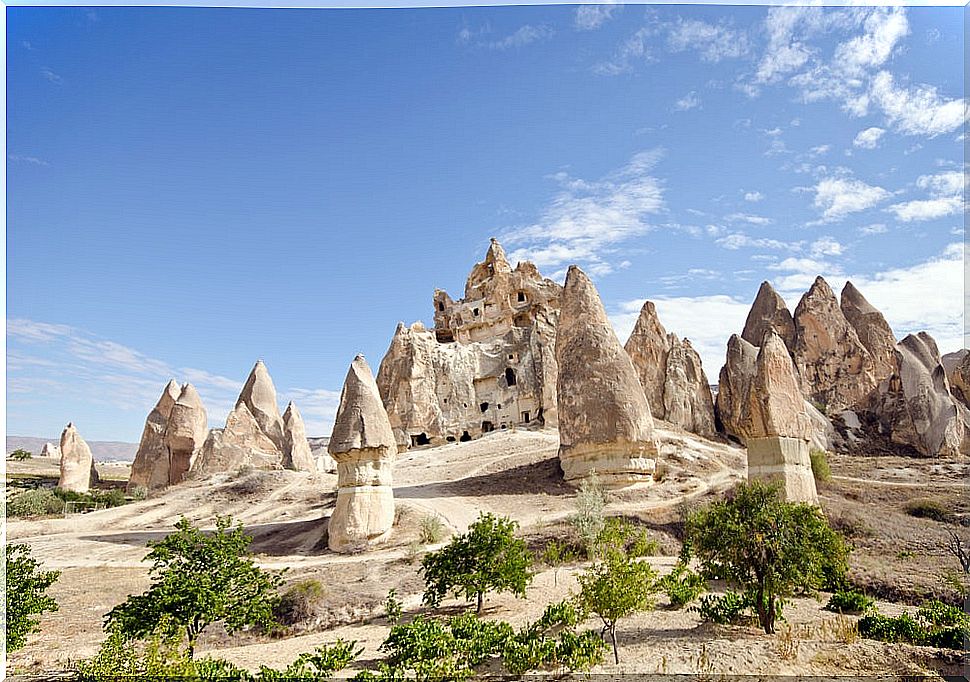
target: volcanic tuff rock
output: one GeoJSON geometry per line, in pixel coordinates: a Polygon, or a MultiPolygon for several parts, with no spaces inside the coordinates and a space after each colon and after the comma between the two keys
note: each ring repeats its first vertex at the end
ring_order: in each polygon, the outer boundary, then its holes
{"type": "Polygon", "coordinates": [[[714,435],[713,401],[709,383],[701,365],[700,357],[687,340],[682,341],[674,334],[668,334],[659,320],[655,306],[652,302],[646,301],[625,348],[635,367],[649,404],[652,416],[666,420],[694,433],[707,436],[714,435]]]}
{"type": "Polygon", "coordinates": [[[772,287],[769,282],[765,281],[760,284],[759,290],[747,316],[741,338],[756,346],[760,344],[767,329],[774,329],[781,337],[789,349],[793,349],[795,344],[795,327],[793,319],[784,300],[772,287]]]}
{"type": "Polygon", "coordinates": [[[873,360],[876,379],[882,379],[893,373],[896,341],[892,330],[882,313],[872,306],[851,282],[847,280],[841,293],[841,309],[846,318],[856,332],[862,345],[868,350],[873,360]]]}
{"type": "Polygon", "coordinates": [[[152,490],[166,487],[169,483],[169,454],[166,442],[166,431],[172,410],[182,390],[174,378],[165,387],[156,405],[148,415],[132,466],[127,488],[129,492],[137,488],[152,490]]]}
{"type": "Polygon", "coordinates": [[[897,344],[894,356],[894,373],[881,382],[871,397],[868,407],[879,419],[881,431],[889,435],[893,442],[910,446],[923,455],[952,455],[970,453],[970,414],[964,406],[953,398],[935,341],[925,331],[915,335],[909,335],[897,344]]]}
{"type": "Polygon", "coordinates": [[[281,453],[283,446],[283,424],[279,409],[275,387],[266,367],[262,360],[258,360],[251,371],[237,401],[237,407],[241,404],[245,404],[260,429],[276,446],[281,453]]]}
{"type": "Polygon", "coordinates": [[[284,468],[294,470],[316,473],[315,459],[306,436],[305,425],[301,415],[295,404],[291,401],[287,406],[283,416],[283,453],[282,464],[284,468]]]}
{"type": "Polygon", "coordinates": [[[192,465],[206,438],[207,432],[207,414],[198,392],[191,383],[185,383],[182,388],[181,392],[170,413],[165,435],[167,448],[169,453],[169,484],[176,484],[182,481],[192,465]]]}
{"type": "Polygon", "coordinates": [[[336,505],[328,525],[328,541],[331,551],[348,552],[381,542],[390,534],[394,518],[394,504],[392,487],[392,467],[397,450],[394,434],[371,371],[363,355],[358,355],[353,361],[346,377],[328,449],[338,466],[338,488],[336,505]]]}
{"type": "Polygon", "coordinates": [[[752,381],[756,373],[758,347],[747,341],[737,334],[733,334],[728,340],[725,365],[720,369],[718,390],[715,409],[722,428],[726,433],[742,440],[751,431],[746,422],[748,398],[752,381]]]}
{"type": "Polygon", "coordinates": [[[48,442],[44,444],[44,445],[40,453],[40,457],[60,458],[61,454],[59,446],[48,442]]]}
{"type": "Polygon", "coordinates": [[[279,469],[282,455],[274,442],[260,428],[256,420],[245,403],[240,400],[227,417],[225,428],[210,430],[202,447],[192,467],[192,477],[202,477],[221,472],[238,470],[243,467],[251,467],[261,469],[279,469]]]}
{"type": "Polygon", "coordinates": [[[614,486],[651,481],[656,464],[657,444],[653,436],[653,421],[648,403],[632,362],[618,341],[594,286],[585,274],[575,265],[568,270],[561,301],[561,310],[556,347],[556,356],[559,367],[557,386],[559,412],[560,462],[566,481],[575,485],[595,471],[605,485],[614,486]]]}
{"type": "Polygon", "coordinates": [[[829,413],[852,407],[868,395],[878,382],[872,356],[860,340],[855,330],[846,318],[832,290],[822,277],[817,277],[810,289],[805,293],[797,306],[793,317],[796,331],[795,345],[792,349],[803,392],[807,397],[824,405],[829,413]]]}
{"type": "Polygon", "coordinates": [[[942,361],[953,397],[960,401],[966,406],[970,407],[970,351],[964,349],[944,355],[942,361]]]}
{"type": "Polygon", "coordinates": [[[556,425],[556,384],[555,339],[561,286],[541,276],[533,264],[522,261],[513,270],[498,242],[492,239],[484,261],[475,265],[466,283],[465,298],[454,302],[443,290],[434,291],[434,330],[428,330],[419,322],[408,327],[400,323],[377,373],[377,383],[398,443],[401,448],[475,438],[491,430],[529,423],[556,425]]]}
{"type": "Polygon", "coordinates": [[[69,423],[62,433],[60,440],[61,457],[60,464],[60,474],[57,487],[63,490],[84,493],[90,489],[91,484],[98,482],[98,477],[90,448],[78,432],[73,423],[69,423]]]}

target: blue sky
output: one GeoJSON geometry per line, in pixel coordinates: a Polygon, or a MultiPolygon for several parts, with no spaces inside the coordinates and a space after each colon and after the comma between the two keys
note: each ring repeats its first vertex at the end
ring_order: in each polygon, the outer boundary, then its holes
{"type": "Polygon", "coordinates": [[[886,314],[898,335],[929,329],[945,353],[963,346],[964,8],[597,6],[385,10],[241,10],[193,8],[7,8],[7,432],[54,437],[72,419],[89,439],[138,440],[146,415],[170,376],[197,384],[214,426],[221,425],[254,360],[265,359],[283,401],[295,398],[313,435],[328,434],[346,367],[362,351],[376,371],[398,321],[430,320],[433,288],[460,295],[467,272],[497,235],[513,258],[533,258],[545,274],[558,278],[572,262],[592,273],[623,342],[645,297],[657,302],[663,324],[699,347],[709,377],[715,382],[729,334],[739,330],[761,280],[770,279],[792,307],[818,273],[838,289],[848,277],[886,314]]]}

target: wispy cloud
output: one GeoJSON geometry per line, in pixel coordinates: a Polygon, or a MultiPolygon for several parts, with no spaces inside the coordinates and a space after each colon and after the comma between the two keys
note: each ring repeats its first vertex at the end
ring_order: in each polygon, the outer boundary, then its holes
{"type": "Polygon", "coordinates": [[[853,146],[865,149],[873,149],[877,147],[880,140],[886,131],[878,127],[869,127],[859,132],[853,140],[853,146]]]}
{"type": "Polygon", "coordinates": [[[576,10],[574,18],[574,24],[577,29],[585,31],[594,30],[598,28],[611,19],[619,10],[621,6],[614,4],[601,4],[599,5],[581,5],[576,10]]]}
{"type": "Polygon", "coordinates": [[[596,64],[593,69],[597,74],[613,76],[631,71],[635,63],[642,61],[651,61],[655,59],[648,45],[648,39],[655,33],[650,29],[644,27],[625,39],[615,51],[611,59],[596,64]]]}
{"type": "Polygon", "coordinates": [[[691,91],[683,97],[677,100],[674,105],[674,109],[677,111],[686,111],[692,109],[699,108],[701,105],[701,100],[695,91],[691,91]]]}
{"type": "Polygon", "coordinates": [[[748,202],[758,202],[762,201],[765,197],[765,195],[759,191],[754,191],[750,192],[746,192],[744,195],[744,200],[748,202]]]}
{"type": "Polygon", "coordinates": [[[818,182],[813,188],[815,193],[814,202],[815,208],[821,211],[823,220],[828,222],[841,220],[849,214],[866,210],[875,206],[891,196],[890,192],[881,187],[869,185],[862,181],[850,178],[834,177],[828,177],[818,182]]]}
{"type": "Polygon", "coordinates": [[[959,171],[948,171],[938,174],[919,176],[915,186],[928,192],[930,198],[898,203],[885,209],[894,213],[899,221],[905,222],[930,220],[961,213],[964,205],[963,196],[967,181],[966,173],[959,171]]]}
{"type": "Polygon", "coordinates": [[[504,243],[517,248],[510,254],[513,259],[531,260],[543,268],[559,268],[572,263],[582,264],[592,274],[606,274],[621,266],[621,259],[615,258],[618,245],[632,237],[644,234],[652,228],[649,217],[664,210],[663,183],[651,173],[662,155],[661,149],[639,152],[622,168],[599,180],[589,181],[572,177],[565,173],[559,173],[553,178],[560,184],[560,189],[536,223],[507,230],[502,236],[504,243]]]}
{"type": "Polygon", "coordinates": [[[921,85],[909,87],[898,87],[892,74],[887,71],[882,71],[873,78],[870,98],[881,108],[890,124],[900,133],[908,135],[923,135],[932,137],[958,130],[968,119],[968,108],[966,99],[949,99],[941,96],[935,87],[928,85],[921,85]]]}
{"type": "Polygon", "coordinates": [[[679,19],[668,26],[667,45],[671,52],[696,51],[704,61],[715,63],[725,59],[742,57],[749,51],[749,41],[746,33],[724,22],[713,24],[697,20],[679,19]]]}
{"type": "Polygon", "coordinates": [[[49,82],[56,84],[61,84],[63,80],[60,75],[56,73],[48,67],[42,67],[40,72],[43,78],[49,82]]]}
{"type": "Polygon", "coordinates": [[[500,39],[483,43],[483,45],[491,49],[502,51],[512,49],[521,48],[533,43],[543,41],[552,37],[556,33],[551,27],[544,25],[524,25],[512,33],[500,39]]]}
{"type": "Polygon", "coordinates": [[[48,162],[37,157],[14,154],[8,154],[7,156],[8,160],[13,162],[39,166],[49,166],[48,162]]]}

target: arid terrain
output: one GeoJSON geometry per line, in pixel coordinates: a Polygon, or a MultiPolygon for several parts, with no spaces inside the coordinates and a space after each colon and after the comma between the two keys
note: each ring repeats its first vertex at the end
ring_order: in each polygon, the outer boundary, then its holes
{"type": "MultiPolygon", "coordinates": [[[[512,517],[535,550],[569,532],[566,520],[575,509],[575,492],[560,479],[556,432],[521,430],[496,432],[471,442],[408,450],[399,456],[393,473],[397,516],[391,542],[371,552],[342,556],[327,550],[327,520],[335,500],[336,474],[244,470],[176,486],[147,500],[71,517],[7,521],[8,541],[28,543],[44,567],[62,571],[51,591],[61,609],[42,618],[41,632],[30,637],[27,647],[8,656],[7,673],[65,669],[70,660],[94,654],[102,637],[101,620],[110,608],[148,586],[145,542],[164,536],[181,515],[207,527],[219,513],[241,520],[254,538],[252,548],[263,568],[286,569],[287,582],[315,578],[326,588],[314,618],[281,639],[248,632],[229,637],[213,627],[204,636],[199,650],[250,668],[284,665],[299,653],[339,638],[357,640],[365,649],[356,669],[380,659],[379,647],[389,628],[381,604],[392,587],[403,600],[406,613],[419,613],[423,584],[418,573],[420,553],[428,549],[417,542],[421,517],[439,515],[450,531],[462,531],[484,510],[512,517]]],[[[621,664],[603,663],[599,672],[808,674],[959,673],[960,665],[956,652],[858,639],[849,617],[821,610],[828,596],[795,599],[785,612],[786,621],[775,636],[766,636],[754,627],[704,625],[691,610],[669,610],[662,595],[655,609],[620,624],[621,664]]],[[[946,534],[940,522],[906,513],[913,500],[935,499],[956,520],[969,514],[967,461],[830,455],[833,478],[819,487],[823,510],[854,545],[851,579],[877,598],[880,611],[894,615],[932,594],[953,600],[941,577],[959,566],[941,547],[946,534]]],[[[721,493],[745,476],[744,449],[705,440],[658,421],[662,464],[658,483],[613,493],[607,511],[648,527],[662,551],[649,561],[663,572],[674,565],[679,549],[678,522],[684,504],[698,503],[721,493]]],[[[569,595],[582,564],[551,567],[540,564],[526,600],[494,594],[486,602],[485,616],[519,623],[538,617],[545,605],[569,595]]],[[[24,463],[7,461],[7,476],[57,476],[55,460],[34,459],[24,463]]],[[[98,466],[103,479],[125,480],[127,467],[113,464],[98,466]]],[[[460,602],[446,601],[444,609],[460,608],[460,602]]]]}

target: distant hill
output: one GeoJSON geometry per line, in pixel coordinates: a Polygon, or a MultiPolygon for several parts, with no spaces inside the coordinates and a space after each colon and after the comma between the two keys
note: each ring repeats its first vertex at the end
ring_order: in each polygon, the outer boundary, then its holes
{"type": "MultiPolygon", "coordinates": [[[[113,441],[91,441],[86,441],[91,449],[94,459],[99,462],[114,461],[132,462],[138,447],[138,443],[133,443],[113,441]]],[[[45,443],[49,442],[56,445],[59,443],[59,437],[43,438],[20,436],[6,436],[6,454],[21,448],[29,451],[35,455],[39,455],[45,443]]]]}

